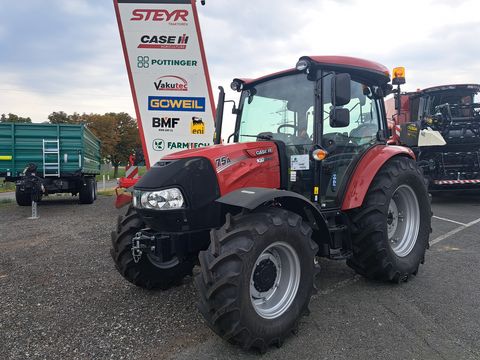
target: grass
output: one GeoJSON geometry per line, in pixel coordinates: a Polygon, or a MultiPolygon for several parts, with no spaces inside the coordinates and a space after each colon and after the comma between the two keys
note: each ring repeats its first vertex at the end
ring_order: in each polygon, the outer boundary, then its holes
{"type": "Polygon", "coordinates": [[[111,196],[115,195],[115,189],[108,189],[106,190],[98,190],[98,195],[107,196],[111,196]]]}
{"type": "MultiPolygon", "coordinates": [[[[113,169],[107,172],[103,172],[99,175],[96,176],[97,181],[101,181],[103,179],[103,175],[105,175],[107,179],[109,175],[110,180],[114,179],[114,171],[113,169]]],[[[125,177],[125,168],[124,166],[120,166],[118,170],[118,174],[117,176],[118,178],[123,177],[125,177]]],[[[139,175],[142,176],[146,171],[146,167],[144,166],[139,166],[139,175]]]]}
{"type": "Polygon", "coordinates": [[[11,182],[4,182],[4,178],[0,178],[0,193],[6,192],[10,192],[15,191],[15,183],[11,182]]]}

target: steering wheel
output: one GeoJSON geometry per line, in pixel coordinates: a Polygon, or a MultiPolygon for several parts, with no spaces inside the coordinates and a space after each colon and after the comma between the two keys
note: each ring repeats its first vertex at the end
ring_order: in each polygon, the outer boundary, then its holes
{"type": "Polygon", "coordinates": [[[297,130],[297,126],[296,126],[292,124],[284,124],[280,125],[277,129],[277,133],[280,133],[280,129],[287,127],[292,128],[293,128],[295,132],[297,130]]]}

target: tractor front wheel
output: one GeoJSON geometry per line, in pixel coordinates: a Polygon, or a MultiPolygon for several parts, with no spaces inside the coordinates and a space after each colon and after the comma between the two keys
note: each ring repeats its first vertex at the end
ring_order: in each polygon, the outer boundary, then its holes
{"type": "Polygon", "coordinates": [[[264,353],[271,344],[279,346],[291,332],[296,330],[300,317],[308,312],[308,306],[314,285],[314,280],[319,267],[314,260],[319,247],[311,239],[312,229],[302,221],[301,217],[291,212],[277,208],[269,208],[258,211],[234,216],[227,215],[227,221],[221,229],[211,231],[211,243],[208,249],[199,253],[201,272],[194,278],[199,294],[199,309],[211,329],[220,336],[231,343],[239,344],[246,349],[257,348],[264,353]]]}
{"type": "Polygon", "coordinates": [[[428,241],[431,228],[431,208],[426,183],[421,170],[413,159],[402,157],[397,157],[387,161],[374,178],[365,198],[362,207],[351,212],[353,256],[346,263],[360,274],[371,279],[395,282],[407,281],[412,275],[416,275],[420,264],[424,262],[425,252],[429,245],[428,241]]]}
{"type": "Polygon", "coordinates": [[[138,263],[135,263],[131,250],[132,246],[132,239],[138,232],[146,227],[143,221],[134,208],[130,206],[125,215],[118,218],[117,230],[111,233],[112,247],[110,251],[116,267],[123,277],[130,282],[140,287],[150,289],[158,289],[165,290],[173,286],[180,284],[184,277],[192,274],[194,263],[193,259],[178,259],[176,256],[167,262],[163,262],[154,256],[149,254],[143,254],[138,263]]]}

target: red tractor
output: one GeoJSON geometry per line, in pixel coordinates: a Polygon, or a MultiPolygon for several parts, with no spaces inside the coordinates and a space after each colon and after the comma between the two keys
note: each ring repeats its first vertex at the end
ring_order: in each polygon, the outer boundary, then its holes
{"type": "Polygon", "coordinates": [[[200,269],[195,279],[199,297],[199,309],[212,330],[223,338],[246,348],[257,348],[264,352],[270,345],[279,345],[297,326],[300,317],[307,312],[319,268],[318,257],[344,261],[358,273],[372,279],[398,283],[416,275],[429,243],[431,212],[426,182],[410,148],[387,144],[387,125],[383,97],[392,91],[388,70],[380,64],[356,58],[331,56],[306,56],[300,58],[295,68],[255,79],[234,79],[231,88],[241,93],[238,108],[233,107],[237,115],[232,144],[220,144],[224,95],[221,89],[216,122],[216,145],[183,151],[166,156],[152,167],[134,186],[133,203],[112,234],[112,255],[119,271],[127,280],[141,287],[165,289],[181,281],[199,260],[200,269]]]}

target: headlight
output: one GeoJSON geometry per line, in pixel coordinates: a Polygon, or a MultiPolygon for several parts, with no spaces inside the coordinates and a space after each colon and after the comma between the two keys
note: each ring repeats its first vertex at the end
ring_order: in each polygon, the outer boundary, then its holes
{"type": "Polygon", "coordinates": [[[134,190],[134,200],[133,202],[135,207],[140,208],[150,209],[157,210],[164,210],[184,208],[184,198],[181,192],[178,188],[173,188],[169,189],[155,191],[148,191],[134,190]]]}

